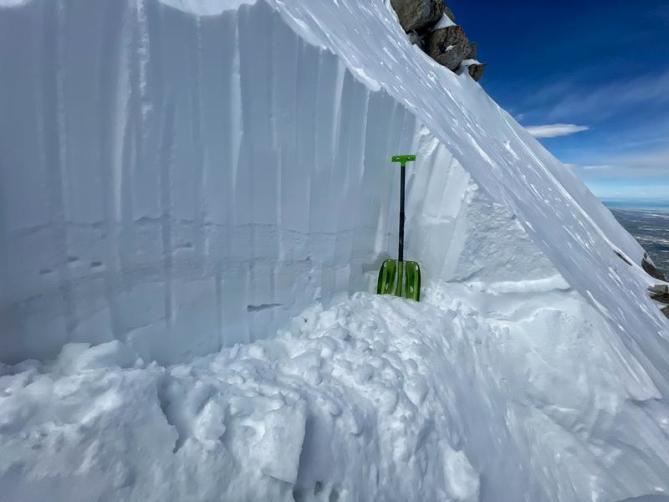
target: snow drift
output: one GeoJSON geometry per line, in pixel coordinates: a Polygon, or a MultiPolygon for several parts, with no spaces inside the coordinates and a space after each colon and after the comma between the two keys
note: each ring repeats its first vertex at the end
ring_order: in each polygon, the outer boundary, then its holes
{"type": "Polygon", "coordinates": [[[571,172],[550,155],[470,78],[451,74],[408,43],[393,14],[382,1],[179,0],[0,1],[0,360],[17,364],[0,370],[0,485],[16,497],[73,499],[171,499],[412,499],[418,486],[427,499],[509,501],[625,500],[669,490],[666,399],[669,358],[666,321],[645,294],[649,277],[617,256],[639,263],[644,252],[571,172]],[[369,291],[380,261],[396,247],[397,173],[388,163],[390,155],[412,151],[419,157],[410,170],[408,256],[421,262],[431,289],[425,306],[363,296],[344,301],[347,292],[369,291]],[[315,302],[330,304],[342,302],[321,314],[329,321],[276,338],[276,330],[315,302]],[[327,340],[341,326],[343,342],[327,340]]]}

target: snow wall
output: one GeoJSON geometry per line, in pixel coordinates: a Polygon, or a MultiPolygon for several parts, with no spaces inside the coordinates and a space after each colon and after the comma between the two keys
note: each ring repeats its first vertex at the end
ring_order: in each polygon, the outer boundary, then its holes
{"type": "MultiPolygon", "coordinates": [[[[427,280],[498,280],[537,279],[559,273],[608,319],[639,359],[660,370],[667,358],[666,325],[644,294],[645,280],[636,267],[623,274],[610,274],[621,263],[612,250],[620,250],[638,264],[642,251],[571,172],[554,159],[470,79],[444,70],[409,44],[384,2],[343,2],[99,0],[0,1],[0,303],[1,361],[52,357],[65,342],[123,340],[145,357],[171,363],[239,342],[271,336],[281,324],[315,300],[326,300],[341,292],[371,289],[381,259],[395,253],[398,173],[387,161],[393,153],[417,152],[419,161],[409,169],[409,256],[422,262],[427,280]],[[636,342],[652,334],[643,351],[636,342]]],[[[665,387],[661,371],[653,372],[657,384],[665,387]]]]}

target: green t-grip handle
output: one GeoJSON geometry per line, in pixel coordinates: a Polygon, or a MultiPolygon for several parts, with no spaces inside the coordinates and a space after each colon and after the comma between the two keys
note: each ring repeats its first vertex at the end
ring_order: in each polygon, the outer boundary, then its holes
{"type": "Polygon", "coordinates": [[[416,155],[397,155],[392,157],[392,162],[401,164],[401,167],[405,167],[406,163],[408,162],[415,161],[416,159],[416,155]]]}

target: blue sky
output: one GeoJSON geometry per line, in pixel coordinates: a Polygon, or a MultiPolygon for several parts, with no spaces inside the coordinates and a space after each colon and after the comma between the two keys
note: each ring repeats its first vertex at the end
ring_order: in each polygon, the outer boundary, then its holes
{"type": "Polygon", "coordinates": [[[580,174],[596,195],[606,199],[669,200],[669,0],[565,0],[561,1],[481,0],[449,0],[449,4],[470,38],[479,43],[479,58],[489,65],[482,83],[492,96],[525,126],[548,126],[532,130],[556,156],[580,174]]]}

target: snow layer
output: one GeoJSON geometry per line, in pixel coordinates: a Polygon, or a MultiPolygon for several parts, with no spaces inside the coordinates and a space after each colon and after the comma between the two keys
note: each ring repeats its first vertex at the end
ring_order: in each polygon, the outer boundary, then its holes
{"type": "Polygon", "coordinates": [[[296,318],[288,331],[272,340],[224,348],[221,353],[169,368],[146,364],[118,341],[89,348],[87,344],[67,345],[52,365],[30,362],[0,368],[0,483],[6,500],[287,500],[415,500],[418,493],[421,500],[518,502],[559,501],[622,501],[645,495],[657,496],[643,500],[668,500],[669,480],[669,409],[643,369],[623,358],[624,348],[604,319],[557,276],[549,280],[482,284],[450,284],[429,290],[424,304],[362,294],[325,310],[317,304],[296,318]]]}

